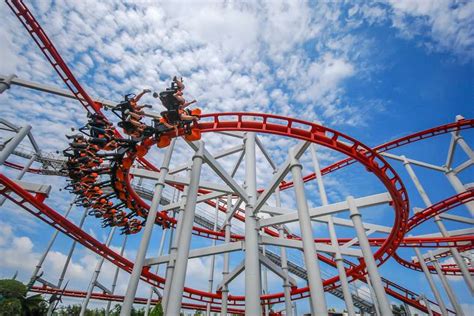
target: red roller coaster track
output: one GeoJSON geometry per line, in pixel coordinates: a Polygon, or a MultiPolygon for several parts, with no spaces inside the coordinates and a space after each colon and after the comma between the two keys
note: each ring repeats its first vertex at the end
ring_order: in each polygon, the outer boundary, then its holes
{"type": "MultiPolygon", "coordinates": [[[[378,153],[438,135],[474,127],[474,120],[463,120],[422,131],[378,146],[371,149],[357,141],[336,131],[314,124],[295,119],[266,114],[252,113],[216,113],[204,115],[199,127],[201,132],[222,131],[252,131],[287,136],[319,144],[344,153],[349,157],[320,170],[324,175],[358,161],[383,182],[392,197],[396,215],[394,228],[388,238],[370,238],[371,245],[380,247],[374,255],[380,264],[393,255],[398,262],[412,269],[420,270],[419,265],[404,260],[395,253],[396,247],[438,247],[444,245],[462,245],[465,249],[467,241],[472,248],[473,237],[469,236],[442,238],[404,238],[405,233],[432,217],[473,199],[473,191],[469,190],[465,195],[460,194],[440,202],[408,219],[408,198],[402,183],[393,169],[378,153]]],[[[133,263],[109,249],[43,203],[44,197],[31,195],[0,173],[0,181],[4,186],[0,193],[47,223],[128,272],[133,268],[133,263]],[[13,192],[17,195],[7,195],[8,190],[13,192]]],[[[19,0],[7,0],[6,2],[27,30],[52,66],[70,90],[87,110],[102,114],[100,103],[94,101],[80,85],[44,31],[24,3],[19,0]]],[[[387,280],[386,285],[386,292],[415,307],[427,311],[415,298],[415,294],[387,280]]],[[[219,302],[219,295],[185,288],[185,297],[206,302],[219,302]]],[[[156,286],[162,286],[164,279],[152,273],[145,267],[142,274],[143,280],[156,286]]],[[[194,227],[195,234],[212,238],[223,238],[223,233],[198,227],[194,227]]],[[[348,271],[348,276],[359,280],[364,269],[364,263],[358,266],[353,266],[348,271]]],[[[263,295],[262,300],[270,304],[282,301],[283,293],[263,295]]],[[[308,289],[295,289],[292,293],[294,299],[305,297],[308,289]]],[[[240,296],[229,296],[230,304],[241,305],[244,298],[240,296]]],[[[158,169],[145,159],[141,158],[137,160],[148,169],[158,171],[158,169]]],[[[444,265],[442,270],[448,274],[456,274],[459,269],[444,265]]],[[[323,282],[326,287],[335,286],[338,278],[334,277],[323,282]]],[[[146,203],[129,187],[130,192],[141,205],[147,207],[146,203]]],[[[293,182],[282,182],[279,188],[283,190],[292,187],[293,182]]],[[[319,255],[321,261],[334,265],[333,259],[319,255]]],[[[174,224],[174,220],[161,212],[162,219],[174,224]]],[[[272,236],[278,236],[276,231],[266,228],[265,232],[272,236]]],[[[304,177],[305,182],[316,178],[315,174],[310,174],[304,177]]],[[[15,163],[5,163],[9,167],[20,168],[15,163]]],[[[235,218],[243,221],[245,217],[236,213],[235,218]]],[[[40,173],[38,169],[29,168],[29,172],[40,173]]],[[[233,235],[233,239],[242,239],[243,236],[233,235]]],[[[317,242],[330,242],[324,239],[316,239],[317,242]]],[[[340,244],[349,239],[339,239],[340,244]]],[[[225,207],[220,206],[221,211],[226,211],[225,207]]]]}

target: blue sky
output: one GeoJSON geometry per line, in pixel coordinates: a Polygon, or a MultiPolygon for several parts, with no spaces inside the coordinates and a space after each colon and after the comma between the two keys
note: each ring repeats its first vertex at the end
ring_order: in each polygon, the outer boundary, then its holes
{"type": "MultiPolygon", "coordinates": [[[[106,1],[99,3],[92,1],[60,3],[43,0],[31,5],[33,12],[79,80],[92,96],[119,101],[122,95],[147,87],[162,89],[173,75],[184,75],[189,98],[196,98],[204,112],[254,111],[286,115],[320,123],[345,133],[371,146],[408,134],[452,121],[458,113],[468,118],[473,116],[474,80],[474,4],[468,1],[304,2],[211,3],[129,2],[122,4],[106,1]]],[[[33,131],[44,151],[58,150],[67,146],[63,135],[71,127],[78,127],[86,118],[79,103],[15,87],[0,96],[2,117],[18,125],[34,122],[33,131]]],[[[4,3],[0,12],[5,21],[0,33],[0,74],[15,73],[21,78],[64,87],[39,50],[4,3]]],[[[25,279],[48,240],[50,229],[7,203],[0,213],[3,230],[0,253],[15,254],[10,244],[15,244],[29,260],[19,266],[14,259],[1,261],[3,277],[19,269],[21,279],[25,279]]],[[[355,166],[325,177],[331,202],[336,202],[350,194],[357,196],[379,193],[383,188],[360,167],[355,166]]],[[[450,138],[446,135],[392,151],[441,166],[444,162],[450,138]]],[[[444,176],[417,168],[417,172],[434,202],[455,193],[444,176]]],[[[428,292],[421,274],[400,267],[392,259],[381,268],[383,276],[393,275],[394,270],[401,271],[399,283],[417,292],[428,292]]],[[[82,274],[89,275],[95,264],[95,256],[80,247],[69,276],[77,288],[85,288],[82,274]]],[[[287,149],[294,142],[276,137],[261,136],[276,162],[283,162],[287,149]]],[[[61,237],[47,266],[52,276],[56,275],[70,241],[61,237]]],[[[54,194],[48,203],[60,211],[71,197],[58,190],[65,180],[53,177],[46,180],[55,185],[54,194]]],[[[191,284],[203,287],[207,277],[200,273],[209,262],[205,260],[195,260],[190,269],[191,284]]],[[[411,206],[423,206],[401,164],[392,162],[409,191],[411,206]]],[[[466,309],[473,302],[461,281],[452,280],[455,290],[466,309]]],[[[103,240],[106,234],[91,218],[85,228],[103,240]]],[[[336,153],[322,150],[321,165],[326,166],[341,156],[336,153]]],[[[307,190],[312,206],[320,203],[314,183],[307,183],[307,190]]],[[[394,216],[389,209],[386,216],[368,215],[372,221],[388,225],[394,216]]],[[[205,136],[210,151],[217,151],[222,140],[214,136],[205,136]]],[[[185,162],[187,150],[179,145],[175,164],[185,162]]],[[[474,182],[473,171],[468,169],[459,176],[464,183],[474,182]]],[[[126,256],[133,258],[138,239],[133,237],[126,256]]],[[[431,221],[421,228],[419,233],[437,232],[431,221]]],[[[328,305],[342,308],[344,303],[328,295],[328,305]]],[[[155,150],[149,159],[159,165],[162,153],[155,150]]],[[[308,173],[312,171],[308,153],[302,160],[308,173]]],[[[235,293],[243,293],[242,280],[236,280],[235,293]]],[[[128,277],[121,275],[119,290],[123,291],[128,277]]],[[[472,145],[473,133],[468,130],[462,134],[472,145]]],[[[468,215],[466,208],[458,207],[453,213],[468,215]]],[[[286,201],[289,207],[295,205],[289,191],[286,201]]],[[[456,164],[467,158],[458,150],[456,164]]],[[[258,178],[261,186],[269,179],[267,174],[258,178]]],[[[207,245],[208,241],[196,240],[195,247],[207,245]]],[[[108,268],[104,280],[111,280],[112,270],[108,268]]],[[[411,251],[401,250],[406,259],[413,255],[411,251]]],[[[44,182],[44,178],[30,176],[31,181],[44,182]]],[[[234,162],[230,159],[222,163],[229,169],[234,162]]],[[[301,302],[300,312],[307,310],[307,302],[301,302]]],[[[271,280],[272,287],[278,291],[278,280],[271,280]]],[[[71,217],[77,221],[80,211],[76,210],[71,217]]],[[[263,158],[259,156],[259,166],[266,167],[263,158]]],[[[121,242],[118,238],[113,244],[118,247],[121,242]]],[[[145,295],[147,291],[144,287],[139,293],[145,295]]],[[[0,169],[10,175],[12,170],[0,169]]],[[[155,112],[161,111],[155,103],[155,112]]]]}

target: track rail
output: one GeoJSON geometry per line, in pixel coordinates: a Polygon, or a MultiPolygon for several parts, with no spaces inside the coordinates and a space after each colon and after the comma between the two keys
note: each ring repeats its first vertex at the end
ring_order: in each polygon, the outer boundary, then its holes
{"type": "MultiPolygon", "coordinates": [[[[68,297],[81,298],[85,298],[87,293],[83,291],[73,290],[64,290],[47,287],[43,287],[33,286],[30,291],[43,294],[54,294],[63,296],[68,297]]],[[[123,302],[125,296],[105,293],[93,292],[91,295],[91,299],[108,301],[123,302]]],[[[183,302],[182,307],[186,309],[200,310],[205,311],[207,307],[207,305],[198,304],[183,302]]],[[[244,315],[244,310],[240,309],[233,308],[229,308],[229,313],[240,315],[244,315]]],[[[147,304],[147,299],[140,297],[136,297],[133,303],[140,304],[147,304]]],[[[211,305],[211,311],[216,312],[220,312],[221,310],[220,306],[215,305],[211,305]]],[[[161,300],[153,299],[150,302],[154,305],[158,304],[161,300]]]]}
{"type": "MultiPolygon", "coordinates": [[[[388,259],[395,251],[402,241],[408,215],[408,198],[403,185],[394,171],[377,152],[388,150],[423,139],[466,128],[472,128],[474,124],[473,120],[464,120],[436,128],[427,130],[377,146],[374,150],[344,135],[328,129],[324,132],[310,124],[301,120],[251,113],[206,114],[203,118],[212,118],[212,122],[203,122],[199,125],[202,132],[224,130],[240,130],[255,131],[293,137],[314,142],[339,151],[346,153],[349,157],[323,169],[321,174],[326,174],[358,161],[363,163],[372,172],[386,185],[394,201],[394,208],[396,213],[394,229],[388,238],[381,245],[375,254],[379,264],[388,259]],[[260,127],[256,127],[259,122],[246,121],[242,118],[259,115],[262,120],[260,127]],[[237,123],[219,119],[226,116],[237,115],[237,123]],[[270,120],[283,120],[284,124],[267,121],[270,120]],[[344,143],[338,143],[338,139],[343,139],[344,143]],[[329,138],[325,133],[333,133],[329,138]],[[347,142],[352,146],[347,146],[347,142]]],[[[100,103],[95,102],[80,85],[42,28],[28,9],[21,0],[7,0],[6,2],[23,25],[63,81],[84,107],[87,111],[99,113],[103,116],[100,103]]],[[[77,228],[65,229],[61,224],[61,216],[50,208],[50,215],[56,214],[53,219],[44,216],[42,207],[47,207],[42,201],[40,197],[34,197],[26,192],[18,191],[19,187],[14,188],[15,183],[8,183],[9,179],[1,175],[0,181],[6,186],[0,193],[57,229],[69,235],[74,239],[82,243],[78,238],[82,234],[89,235],[77,228]],[[8,188],[16,193],[21,199],[4,194],[8,188]],[[36,203],[41,203],[36,205],[36,209],[29,206],[36,203]]],[[[89,239],[90,244],[84,245],[116,264],[122,262],[124,271],[132,263],[128,261],[126,264],[114,255],[101,244],[102,248],[89,239]]],[[[159,170],[145,159],[140,159],[139,162],[149,169],[154,170],[159,170]]],[[[193,290],[201,300],[212,294],[193,290]]],[[[355,275],[364,268],[363,264],[351,270],[355,275]]],[[[279,188],[284,189],[291,187],[293,183],[282,183],[279,188]]],[[[210,233],[204,229],[201,234],[211,236],[219,236],[214,232],[210,233]]],[[[305,181],[313,180],[316,176],[312,174],[305,177],[305,181]]],[[[145,277],[148,272],[145,268],[141,278],[145,277]]],[[[271,295],[267,295],[263,300],[267,299],[271,302],[271,295]]],[[[121,136],[119,132],[115,130],[117,136],[121,136]]]]}
{"type": "MultiPolygon", "coordinates": [[[[474,189],[472,188],[464,192],[454,195],[431,206],[413,215],[408,222],[408,226],[407,233],[428,220],[453,208],[468,202],[474,200],[474,189]]],[[[445,246],[452,247],[456,247],[456,241],[464,240],[470,242],[467,244],[463,243],[458,247],[465,250],[474,249],[474,244],[473,242],[474,236],[460,236],[458,240],[457,237],[448,237],[445,246]]],[[[396,253],[393,256],[396,261],[403,266],[416,271],[423,271],[419,263],[411,262],[402,258],[396,253]]],[[[461,275],[460,269],[455,266],[445,265],[441,265],[441,269],[445,275],[461,275]]],[[[434,266],[428,265],[429,271],[434,274],[436,273],[434,266]]],[[[470,268],[469,271],[474,274],[474,268],[470,268]]],[[[446,250],[445,255],[450,254],[449,250],[446,250]]]]}

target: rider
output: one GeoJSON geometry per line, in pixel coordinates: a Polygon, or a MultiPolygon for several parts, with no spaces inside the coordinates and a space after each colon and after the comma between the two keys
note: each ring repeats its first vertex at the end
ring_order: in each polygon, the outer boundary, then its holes
{"type": "Polygon", "coordinates": [[[178,80],[176,76],[173,78],[173,82],[176,84],[177,90],[173,96],[175,97],[179,104],[179,110],[180,119],[186,121],[195,121],[199,120],[199,117],[197,116],[190,115],[190,111],[186,110],[185,109],[185,108],[194,103],[198,101],[194,100],[187,102],[186,101],[183,96],[183,91],[185,87],[183,83],[183,79],[178,80]]]}

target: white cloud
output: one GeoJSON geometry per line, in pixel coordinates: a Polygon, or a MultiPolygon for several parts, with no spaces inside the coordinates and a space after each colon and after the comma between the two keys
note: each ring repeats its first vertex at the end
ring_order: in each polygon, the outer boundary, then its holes
{"type": "Polygon", "coordinates": [[[474,3],[471,1],[453,1],[449,0],[429,1],[411,1],[407,0],[399,1],[390,0],[389,2],[393,9],[393,15],[392,20],[393,26],[399,29],[402,35],[408,38],[416,37],[427,47],[435,51],[451,51],[460,56],[467,59],[472,59],[474,48],[474,3]],[[424,39],[425,36],[429,38],[428,40],[424,39]]]}

